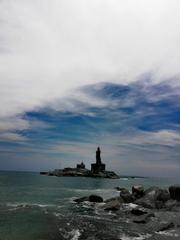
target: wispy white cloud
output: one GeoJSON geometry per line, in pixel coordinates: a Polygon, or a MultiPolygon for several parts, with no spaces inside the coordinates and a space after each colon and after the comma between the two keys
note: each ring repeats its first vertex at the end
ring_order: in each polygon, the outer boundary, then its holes
{"type": "MultiPolygon", "coordinates": [[[[180,60],[179,47],[180,36],[179,25],[180,17],[179,10],[180,4],[178,0],[153,0],[144,2],[143,0],[129,1],[87,1],[60,1],[56,0],[52,1],[45,0],[27,1],[18,0],[15,2],[11,0],[4,0],[0,2],[1,7],[0,12],[1,19],[0,24],[1,46],[0,61],[0,98],[1,102],[0,111],[1,116],[11,116],[21,113],[25,111],[37,109],[58,98],[70,96],[72,89],[78,88],[87,84],[109,81],[123,84],[128,82],[135,81],[138,76],[146,72],[151,72],[153,77],[154,81],[160,81],[173,76],[179,76],[179,64],[180,60]]],[[[177,85],[180,82],[178,78],[173,82],[177,85]]],[[[78,98],[85,98],[81,95],[77,95],[78,98]]],[[[86,101],[92,102],[91,98],[86,101]]]]}
{"type": "Polygon", "coordinates": [[[21,141],[19,142],[23,141],[26,141],[27,139],[27,138],[22,136],[21,134],[10,132],[6,132],[4,133],[0,133],[0,141],[3,141],[1,140],[6,141],[21,141]]]}
{"type": "Polygon", "coordinates": [[[17,115],[12,118],[6,118],[8,117],[0,118],[0,141],[23,141],[28,140],[28,138],[22,135],[21,132],[25,130],[37,129],[42,128],[48,128],[51,126],[46,123],[38,120],[32,119],[28,119],[21,115],[17,115]]]}

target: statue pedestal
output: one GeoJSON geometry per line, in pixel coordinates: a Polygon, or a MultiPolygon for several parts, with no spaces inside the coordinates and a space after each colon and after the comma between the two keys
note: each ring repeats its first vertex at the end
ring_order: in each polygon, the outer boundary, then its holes
{"type": "Polygon", "coordinates": [[[97,173],[105,171],[105,164],[101,163],[100,164],[94,163],[95,164],[91,164],[91,171],[93,174],[97,174],[97,173]]]}

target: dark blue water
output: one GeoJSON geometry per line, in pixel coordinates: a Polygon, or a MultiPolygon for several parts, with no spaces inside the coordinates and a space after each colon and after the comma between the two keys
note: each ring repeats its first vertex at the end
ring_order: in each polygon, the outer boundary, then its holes
{"type": "Polygon", "coordinates": [[[36,173],[8,172],[0,172],[0,240],[46,240],[69,239],[73,240],[82,239],[106,239],[97,235],[103,231],[106,237],[110,232],[109,227],[118,240],[123,230],[119,227],[117,219],[113,219],[113,215],[107,217],[107,213],[103,215],[90,206],[84,206],[83,208],[73,202],[74,198],[91,194],[97,194],[106,199],[120,194],[113,188],[117,186],[126,187],[130,189],[133,184],[142,184],[146,187],[154,185],[166,187],[177,182],[175,180],[151,178],[143,179],[144,178],[134,179],[101,179],[73,177],[52,177],[40,175],[36,173]]]}

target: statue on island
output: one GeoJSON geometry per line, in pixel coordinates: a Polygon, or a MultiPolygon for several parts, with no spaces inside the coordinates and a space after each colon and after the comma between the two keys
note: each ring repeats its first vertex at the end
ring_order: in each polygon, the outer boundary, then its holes
{"type": "Polygon", "coordinates": [[[101,160],[101,152],[100,147],[97,147],[96,154],[96,163],[92,163],[91,166],[91,170],[89,170],[85,168],[85,165],[82,161],[81,163],[76,165],[76,168],[69,167],[62,169],[56,169],[53,171],[46,172],[42,172],[39,174],[43,174],[51,176],[56,176],[61,177],[59,176],[64,176],[77,177],[75,176],[84,177],[92,177],[111,178],[119,178],[119,176],[115,173],[112,171],[106,171],[106,166],[101,160]]]}
{"type": "Polygon", "coordinates": [[[99,146],[96,151],[96,163],[91,164],[91,171],[93,174],[97,174],[101,172],[105,171],[105,163],[104,165],[101,161],[101,151],[99,146]]]}
{"type": "Polygon", "coordinates": [[[99,146],[96,151],[96,164],[101,164],[101,151],[99,146]]]}

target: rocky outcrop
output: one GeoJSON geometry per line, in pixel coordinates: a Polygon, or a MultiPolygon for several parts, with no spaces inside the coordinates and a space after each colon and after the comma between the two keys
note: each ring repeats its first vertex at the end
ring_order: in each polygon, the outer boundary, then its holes
{"type": "MultiPolygon", "coordinates": [[[[147,210],[145,209],[164,209],[168,211],[173,211],[180,212],[180,203],[179,201],[174,199],[179,197],[178,192],[179,191],[177,185],[176,187],[172,186],[169,188],[170,192],[166,189],[160,188],[156,186],[151,187],[145,190],[143,186],[141,185],[137,185],[132,187],[132,193],[127,189],[118,187],[118,191],[120,191],[120,195],[117,197],[111,198],[104,201],[105,204],[101,207],[105,210],[119,210],[123,203],[124,204],[133,203],[140,207],[133,208],[131,212],[134,215],[138,216],[148,214],[147,210]]],[[[74,200],[75,202],[80,203],[86,201],[97,203],[102,203],[104,199],[100,196],[92,194],[93,195],[81,197],[74,200]]]]}

